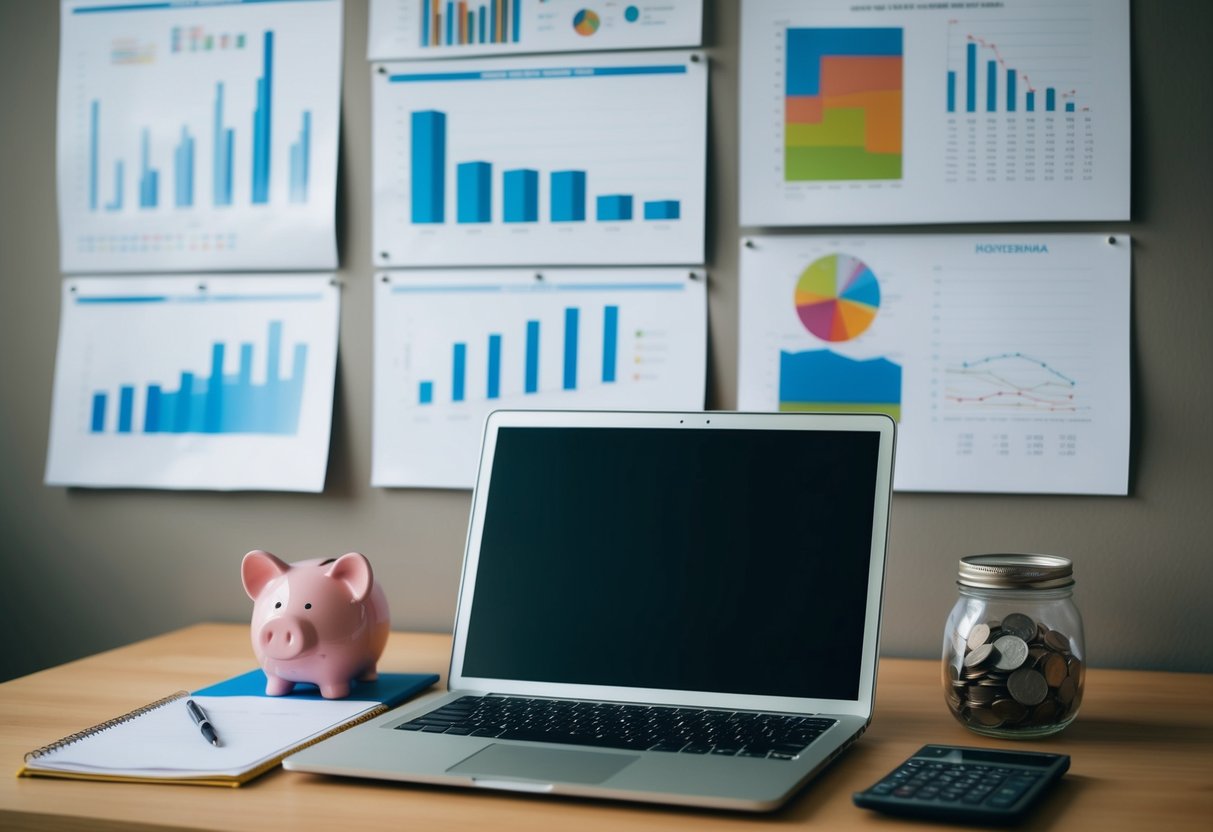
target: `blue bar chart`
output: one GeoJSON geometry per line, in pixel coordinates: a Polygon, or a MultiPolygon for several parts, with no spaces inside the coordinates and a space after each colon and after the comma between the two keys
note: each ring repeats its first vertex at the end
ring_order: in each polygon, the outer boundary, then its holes
{"type": "Polygon", "coordinates": [[[200,4],[139,2],[121,4],[65,0],[59,105],[59,182],[62,264],[67,272],[216,268],[331,268],[336,262],[333,224],[340,69],[340,0],[266,0],[200,4]]]}
{"type": "Polygon", "coordinates": [[[704,276],[674,269],[582,270],[558,269],[541,273],[497,270],[394,273],[377,282],[375,306],[375,401],[373,482],[382,485],[470,488],[483,417],[494,408],[700,409],[703,405],[706,364],[706,297],[704,276]]]}
{"type": "Polygon", "coordinates": [[[1089,104],[1081,98],[1077,83],[1090,84],[1087,71],[1080,67],[1087,58],[1082,19],[1066,19],[1044,23],[1028,20],[992,21],[981,24],[982,32],[969,31],[976,26],[971,22],[952,19],[948,24],[949,67],[946,72],[946,108],[948,113],[980,114],[999,113],[1072,113],[1089,111],[1089,104]],[[958,92],[963,88],[963,106],[958,99],[958,92]]]}
{"type": "MultiPolygon", "coordinates": [[[[148,383],[145,387],[145,408],[142,424],[142,433],[270,434],[294,435],[298,428],[306,366],[307,344],[293,344],[288,375],[283,372],[282,321],[271,321],[267,333],[263,384],[253,384],[254,344],[239,343],[239,367],[236,373],[224,374],[225,356],[230,345],[223,343],[212,344],[210,370],[204,374],[186,369],[180,372],[175,390],[162,383],[148,383]]],[[[115,422],[112,412],[107,416],[110,390],[93,393],[94,406],[90,421],[92,433],[132,433],[135,384],[120,385],[120,404],[115,422]]]]}
{"type": "Polygon", "coordinates": [[[562,56],[415,64],[391,63],[374,76],[375,125],[373,147],[376,188],[374,247],[380,266],[519,265],[536,262],[563,264],[693,263],[703,262],[704,124],[706,120],[706,68],[701,57],[679,52],[638,55],[562,56]]]}
{"type": "Polygon", "coordinates": [[[282,482],[290,470],[302,477],[286,490],[313,490],[323,483],[335,367],[338,294],[327,275],[268,277],[247,276],[76,278],[65,281],[60,349],[57,361],[48,482],[98,486],[234,488],[267,486],[268,481],[282,482]]]}

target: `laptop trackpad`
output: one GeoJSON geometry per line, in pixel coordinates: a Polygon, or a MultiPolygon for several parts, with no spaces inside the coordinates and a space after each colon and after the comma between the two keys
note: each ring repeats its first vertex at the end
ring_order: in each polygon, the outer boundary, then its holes
{"type": "Polygon", "coordinates": [[[631,755],[499,744],[493,744],[448,769],[447,773],[483,777],[516,778],[545,782],[601,783],[638,759],[637,755],[631,755]]]}

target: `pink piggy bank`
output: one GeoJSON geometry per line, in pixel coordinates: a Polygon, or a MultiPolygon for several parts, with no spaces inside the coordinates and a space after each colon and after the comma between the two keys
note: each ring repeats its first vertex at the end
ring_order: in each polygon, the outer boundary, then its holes
{"type": "Polygon", "coordinates": [[[265,694],[275,697],[289,693],[298,681],[317,684],[323,697],[333,699],[349,696],[352,679],[371,681],[377,679],[377,663],[386,644],[390,626],[388,606],[382,589],[375,581],[370,563],[361,553],[351,552],[337,558],[307,560],[289,564],[267,552],[255,549],[244,556],[241,568],[242,585],[254,604],[251,626],[252,646],[268,679],[265,694]]]}

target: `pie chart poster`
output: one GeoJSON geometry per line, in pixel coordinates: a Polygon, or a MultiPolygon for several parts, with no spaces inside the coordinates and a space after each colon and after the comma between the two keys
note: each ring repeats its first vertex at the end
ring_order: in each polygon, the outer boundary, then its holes
{"type": "Polygon", "coordinates": [[[898,490],[1118,494],[1127,493],[1129,406],[1129,308],[1130,238],[1124,235],[1075,234],[1069,235],[890,235],[844,238],[799,235],[757,236],[742,240],[738,409],[795,412],[877,412],[891,416],[899,425],[895,486],[898,490]]]}

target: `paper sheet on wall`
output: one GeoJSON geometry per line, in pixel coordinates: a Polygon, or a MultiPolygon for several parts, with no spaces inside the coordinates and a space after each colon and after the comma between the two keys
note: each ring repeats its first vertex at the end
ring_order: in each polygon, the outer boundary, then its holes
{"type": "Polygon", "coordinates": [[[1130,237],[1104,234],[1040,235],[989,235],[828,237],[824,236],[752,237],[742,243],[741,258],[739,410],[885,411],[899,421],[894,487],[902,491],[1127,494],[1129,426],[1130,237]]]}
{"type": "Polygon", "coordinates": [[[378,64],[373,70],[374,261],[381,267],[447,266],[700,264],[704,261],[707,82],[706,58],[690,52],[646,52],[626,54],[539,56],[484,60],[378,64]]]}
{"type": "Polygon", "coordinates": [[[216,276],[69,278],[64,280],[46,479],[49,485],[183,489],[318,491],[323,490],[329,445],[338,335],[339,292],[331,274],[300,276],[216,276]]]}
{"type": "Polygon", "coordinates": [[[56,163],[63,272],[138,272],[261,269],[331,269],[337,266],[334,218],[341,72],[342,0],[228,0],[111,3],[103,0],[62,0],[56,163]]]}
{"type": "Polygon", "coordinates": [[[373,485],[471,489],[474,483],[484,419],[494,409],[700,410],[704,407],[706,376],[706,275],[681,269],[501,271],[388,272],[377,279],[375,301],[373,485]]]}
{"type": "Polygon", "coordinates": [[[484,54],[562,52],[696,46],[701,44],[703,0],[604,0],[594,3],[572,0],[371,0],[369,18],[368,59],[442,58],[484,54]]]}
{"type": "Polygon", "coordinates": [[[741,223],[749,226],[1128,219],[1130,206],[1129,0],[1006,0],[978,3],[854,3],[843,0],[744,0],[742,18],[740,118],[741,223]]]}

